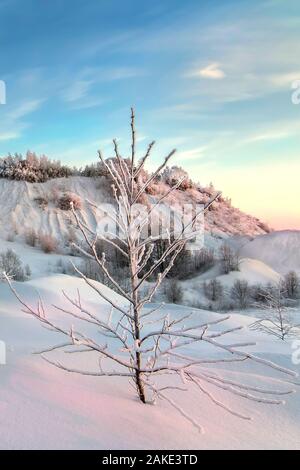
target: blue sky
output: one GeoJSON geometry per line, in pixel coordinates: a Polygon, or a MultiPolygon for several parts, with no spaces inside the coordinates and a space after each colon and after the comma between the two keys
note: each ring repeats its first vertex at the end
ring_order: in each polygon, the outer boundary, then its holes
{"type": "Polygon", "coordinates": [[[174,161],[189,170],[193,178],[203,183],[213,182],[241,208],[265,219],[278,228],[300,227],[299,183],[300,105],[292,105],[291,98],[293,81],[300,78],[300,6],[297,0],[224,1],[178,0],[59,0],[44,2],[37,0],[0,0],[0,79],[7,83],[7,105],[0,105],[0,154],[24,152],[28,149],[80,166],[95,160],[97,148],[101,147],[108,157],[111,153],[109,141],[117,136],[124,153],[128,150],[128,122],[130,105],[136,107],[140,151],[144,150],[149,140],[157,140],[154,163],[173,147],[179,149],[174,161]]]}

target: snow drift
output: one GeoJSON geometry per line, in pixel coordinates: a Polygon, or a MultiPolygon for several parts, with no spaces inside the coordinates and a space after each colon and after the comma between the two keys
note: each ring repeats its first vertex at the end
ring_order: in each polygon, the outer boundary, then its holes
{"type": "Polygon", "coordinates": [[[291,270],[294,270],[300,272],[300,231],[290,230],[286,230],[282,231],[278,231],[263,235],[257,237],[245,244],[241,249],[242,256],[248,257],[260,260],[270,266],[275,270],[281,273],[285,273],[291,270]]]}
{"type": "MultiPolygon", "coordinates": [[[[7,285],[1,284],[0,288],[1,302],[0,317],[2,338],[6,341],[8,350],[7,365],[0,368],[0,408],[1,412],[0,433],[0,449],[105,449],[174,448],[181,449],[196,448],[200,449],[299,448],[300,418],[299,394],[288,396],[286,406],[278,406],[247,403],[241,398],[234,397],[235,405],[253,416],[253,422],[244,422],[212,404],[204,394],[200,400],[199,395],[192,391],[176,395],[176,401],[190,413],[201,417],[201,423],[206,429],[206,433],[201,435],[166,403],[161,402],[157,406],[143,405],[137,401],[127,381],[121,378],[96,378],[73,375],[54,368],[31,353],[41,348],[57,342],[56,335],[41,327],[40,323],[20,312],[20,307],[10,292],[7,285]]],[[[107,307],[90,293],[81,279],[59,275],[16,285],[31,303],[36,301],[38,289],[46,305],[63,302],[63,297],[59,292],[62,287],[72,296],[79,287],[84,302],[99,315],[107,307]]],[[[259,333],[249,331],[247,325],[254,319],[234,314],[228,324],[230,328],[240,324],[244,325],[244,330],[231,334],[229,340],[255,340],[258,344],[251,349],[263,357],[270,358],[289,368],[291,349],[289,343],[280,342],[259,333]]],[[[257,381],[257,375],[262,373],[260,365],[250,365],[243,374],[238,366],[230,372],[232,379],[239,378],[255,385],[257,381]]],[[[273,374],[264,376],[264,386],[278,388],[278,379],[273,374]]],[[[167,310],[175,316],[191,310],[180,306],[166,305],[167,310]]],[[[198,314],[204,321],[218,314],[197,310],[198,314]]],[[[83,353],[80,358],[83,367],[90,367],[90,360],[83,353]]],[[[216,398],[224,399],[222,390],[211,390],[216,398]]],[[[224,367],[219,366],[218,374],[228,373],[225,363],[224,367]]],[[[106,288],[108,294],[117,299],[117,295],[106,288]]],[[[198,347],[194,347],[194,355],[199,353],[198,347]]],[[[226,397],[227,403],[234,399],[226,397]]]]}

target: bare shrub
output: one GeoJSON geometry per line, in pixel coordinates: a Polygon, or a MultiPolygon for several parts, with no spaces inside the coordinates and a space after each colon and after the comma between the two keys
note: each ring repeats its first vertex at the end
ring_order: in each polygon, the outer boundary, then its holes
{"type": "Polygon", "coordinates": [[[1,273],[5,272],[9,278],[18,281],[26,281],[26,272],[22,265],[20,258],[13,250],[9,249],[4,252],[0,253],[0,267],[1,273]]]}
{"type": "Polygon", "coordinates": [[[26,244],[32,247],[33,247],[36,245],[38,238],[37,234],[34,229],[30,229],[26,231],[25,236],[25,240],[26,244]]]}
{"type": "MultiPolygon", "coordinates": [[[[172,277],[180,279],[187,279],[195,275],[205,271],[212,267],[215,261],[213,250],[205,249],[205,248],[198,250],[190,250],[186,245],[175,259],[167,277],[171,278],[172,277]]],[[[160,258],[163,253],[167,248],[169,243],[167,239],[161,238],[153,242],[153,250],[149,258],[149,260],[145,268],[149,268],[156,260],[160,258]]],[[[160,265],[157,272],[163,272],[164,268],[168,262],[170,258],[167,256],[165,260],[160,265]]]]}
{"type": "Polygon", "coordinates": [[[270,290],[271,288],[271,286],[264,286],[260,284],[256,284],[251,287],[251,297],[255,303],[265,303],[266,301],[266,292],[270,290]]]}
{"type": "Polygon", "coordinates": [[[300,291],[300,281],[298,276],[296,272],[294,271],[289,271],[285,276],[283,280],[283,289],[285,292],[286,297],[290,298],[291,299],[295,299],[299,297],[300,291]]]}
{"type": "MultiPolygon", "coordinates": [[[[96,261],[92,259],[86,258],[80,267],[80,271],[89,279],[95,280],[102,283],[116,292],[119,292],[115,285],[102,269],[96,261]]],[[[115,280],[117,280],[119,286],[121,286],[123,290],[128,290],[130,283],[130,275],[128,267],[126,268],[117,266],[113,263],[111,261],[107,261],[107,266],[109,270],[113,275],[115,280]]],[[[73,272],[74,275],[74,269],[73,272]]]]}
{"type": "Polygon", "coordinates": [[[203,248],[200,250],[195,250],[193,259],[194,259],[195,271],[196,272],[204,272],[211,268],[215,263],[215,257],[214,250],[212,249],[203,248]]]}
{"type": "Polygon", "coordinates": [[[13,232],[11,232],[7,235],[6,240],[9,242],[14,242],[15,240],[15,233],[13,232]]]}
{"type": "Polygon", "coordinates": [[[57,186],[53,186],[50,191],[49,196],[48,194],[49,200],[49,201],[55,205],[57,205],[60,196],[60,192],[58,187],[57,186]]]}
{"type": "Polygon", "coordinates": [[[291,316],[293,310],[287,306],[286,291],[284,291],[281,282],[276,286],[272,286],[272,289],[265,290],[265,304],[263,308],[264,313],[262,318],[249,325],[254,330],[260,331],[276,337],[284,341],[288,337],[299,336],[300,332],[300,325],[293,322],[291,316]]]}
{"type": "Polygon", "coordinates": [[[163,181],[170,186],[173,187],[177,186],[179,188],[177,189],[186,190],[193,187],[193,184],[187,172],[180,167],[176,166],[171,166],[173,167],[166,167],[164,171],[161,176],[162,181],[163,181]]]}
{"type": "Polygon", "coordinates": [[[26,278],[30,278],[32,273],[30,266],[27,263],[24,268],[26,278]]]}
{"type": "Polygon", "coordinates": [[[54,271],[54,272],[58,272],[62,274],[66,274],[70,275],[77,276],[77,274],[69,260],[63,258],[59,258],[55,264],[54,271]]]}
{"type": "Polygon", "coordinates": [[[65,242],[67,245],[71,245],[77,242],[77,235],[75,230],[74,227],[71,226],[70,228],[69,226],[66,234],[65,237],[65,242]]]}
{"type": "Polygon", "coordinates": [[[238,254],[234,252],[232,248],[228,245],[227,244],[223,244],[220,248],[219,253],[221,265],[221,270],[222,274],[227,274],[232,271],[239,271],[239,262],[240,262],[238,254]]]}
{"type": "Polygon", "coordinates": [[[57,241],[54,237],[49,234],[45,234],[41,233],[39,236],[39,242],[42,250],[46,253],[51,253],[57,251],[57,241]]]}
{"type": "Polygon", "coordinates": [[[204,286],[204,292],[206,297],[210,300],[215,302],[221,300],[223,296],[223,287],[220,281],[216,279],[213,279],[208,282],[205,282],[203,288],[204,286]]]}
{"type": "Polygon", "coordinates": [[[181,303],[183,295],[183,291],[181,286],[177,279],[173,278],[175,279],[170,279],[167,284],[165,290],[166,296],[169,302],[174,303],[181,303]]]}
{"type": "Polygon", "coordinates": [[[146,194],[150,195],[154,195],[152,196],[159,194],[160,190],[159,189],[159,185],[155,183],[152,183],[147,189],[146,194]]]}
{"type": "Polygon", "coordinates": [[[77,210],[81,208],[81,200],[79,196],[73,193],[68,192],[70,193],[66,193],[58,199],[58,205],[59,209],[64,210],[66,211],[71,210],[72,205],[75,210],[77,210]]]}
{"type": "Polygon", "coordinates": [[[246,309],[249,304],[251,290],[249,285],[247,281],[245,280],[236,280],[233,285],[231,289],[231,295],[232,299],[236,301],[241,309],[246,309]]]}
{"type": "Polygon", "coordinates": [[[45,197],[39,196],[34,199],[35,203],[37,204],[39,208],[44,210],[47,206],[48,205],[48,201],[45,197]]]}

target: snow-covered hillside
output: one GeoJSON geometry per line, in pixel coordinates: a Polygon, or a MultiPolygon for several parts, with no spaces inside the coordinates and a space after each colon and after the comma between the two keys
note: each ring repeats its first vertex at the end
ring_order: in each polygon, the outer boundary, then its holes
{"type": "Polygon", "coordinates": [[[220,274],[218,264],[206,272],[199,275],[191,279],[182,282],[183,287],[183,298],[185,303],[192,305],[198,305],[196,304],[206,305],[208,302],[203,293],[203,283],[210,280],[215,279],[219,281],[224,288],[225,292],[229,293],[236,280],[247,281],[250,286],[256,285],[257,284],[266,285],[270,284],[275,285],[279,282],[281,278],[280,274],[261,261],[254,259],[246,258],[242,258],[239,264],[239,271],[232,271],[227,274],[220,274]]]}
{"type": "MultiPolygon", "coordinates": [[[[15,233],[17,239],[23,241],[25,232],[32,228],[37,232],[43,232],[52,236],[62,243],[67,238],[72,222],[70,211],[62,210],[57,206],[57,199],[66,193],[71,193],[78,196],[81,204],[80,212],[86,222],[94,228],[96,221],[95,210],[86,201],[87,199],[99,205],[110,202],[109,187],[104,177],[97,178],[79,177],[69,177],[50,180],[44,183],[32,183],[4,179],[0,179],[0,233],[3,239],[15,233]]],[[[233,208],[229,203],[222,199],[220,202],[215,202],[211,211],[207,213],[205,219],[207,236],[212,244],[217,243],[219,239],[225,238],[231,235],[246,235],[253,236],[266,233],[263,224],[257,219],[243,213],[238,209],[233,208]]],[[[184,191],[176,190],[172,196],[172,202],[182,203],[201,202],[204,196],[194,189],[184,191]]]]}
{"type": "Polygon", "coordinates": [[[73,177],[67,178],[54,179],[44,183],[29,183],[21,181],[15,181],[4,179],[0,179],[0,230],[4,239],[6,235],[16,234],[20,241],[28,229],[32,228],[38,232],[43,232],[52,236],[61,242],[67,235],[70,227],[72,223],[70,211],[64,211],[58,208],[56,202],[59,197],[66,193],[72,193],[78,195],[80,198],[82,208],[81,212],[85,220],[93,226],[95,226],[96,222],[93,210],[90,205],[86,203],[86,199],[90,199],[97,204],[107,202],[107,193],[97,188],[96,179],[73,177]]]}

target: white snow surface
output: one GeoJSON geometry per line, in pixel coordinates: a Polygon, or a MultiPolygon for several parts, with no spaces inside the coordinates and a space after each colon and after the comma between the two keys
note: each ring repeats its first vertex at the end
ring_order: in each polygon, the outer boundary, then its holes
{"type": "MultiPolygon", "coordinates": [[[[0,449],[171,449],[211,449],[284,448],[295,449],[300,447],[300,406],[299,393],[288,395],[284,406],[259,404],[245,401],[241,398],[224,395],[224,391],[211,389],[215,397],[223,400],[240,411],[251,415],[253,420],[249,422],[242,421],[211,403],[207,397],[193,390],[185,392],[172,391],[169,395],[206,429],[203,435],[166,403],[159,401],[157,405],[143,405],[138,401],[126,378],[95,378],[66,373],[44,362],[41,357],[32,352],[63,341],[58,335],[43,328],[37,320],[21,312],[20,307],[6,284],[0,284],[0,311],[1,339],[7,343],[7,366],[0,366],[0,449]]],[[[80,279],[60,274],[34,279],[25,283],[15,283],[19,293],[32,303],[36,303],[38,291],[48,309],[51,318],[71,325],[72,321],[53,308],[52,304],[65,305],[66,301],[61,292],[62,288],[72,297],[80,289],[82,302],[98,316],[107,315],[108,305],[80,279]]],[[[256,341],[257,345],[248,349],[287,367],[296,369],[291,363],[291,344],[249,330],[248,326],[255,318],[235,314],[225,323],[228,328],[243,324],[244,329],[231,334],[227,341],[256,341]]],[[[242,368],[230,366],[230,377],[270,388],[278,388],[277,373],[257,364],[245,364],[242,368]]],[[[76,360],[76,367],[84,367],[92,371],[96,363],[90,354],[79,354],[76,360]]],[[[174,317],[190,311],[186,306],[165,305],[165,309],[174,317]]],[[[195,309],[196,318],[205,321],[216,318],[219,314],[195,309]]],[[[214,354],[207,347],[194,345],[190,352],[196,356],[214,354]]],[[[73,354],[56,353],[55,358],[73,364],[73,354]]],[[[117,302],[123,302],[118,295],[102,285],[96,284],[117,302]]],[[[229,367],[226,365],[213,370],[228,377],[229,367]]],[[[219,331],[220,325],[215,325],[215,330],[219,331]]]]}
{"type": "Polygon", "coordinates": [[[44,183],[30,183],[22,181],[16,181],[0,179],[0,209],[1,231],[4,236],[16,232],[17,237],[22,238],[28,229],[34,228],[37,233],[43,232],[52,236],[60,241],[67,235],[69,227],[72,225],[73,219],[70,211],[63,211],[58,208],[55,199],[65,193],[74,193],[80,197],[82,208],[81,213],[85,221],[93,226],[96,224],[95,217],[95,210],[87,203],[87,199],[99,204],[108,202],[106,191],[97,190],[97,181],[91,178],[75,177],[69,178],[61,178],[48,181],[44,183]],[[42,209],[38,202],[38,198],[43,198],[49,203],[42,209]]]}
{"type": "MultiPolygon", "coordinates": [[[[88,200],[94,203],[99,207],[103,204],[109,203],[110,199],[108,191],[108,185],[104,178],[92,178],[75,176],[67,178],[60,178],[41,183],[30,183],[23,181],[16,181],[4,179],[0,179],[0,233],[4,239],[9,235],[16,232],[16,236],[20,241],[24,241],[24,234],[32,228],[39,232],[49,234],[62,243],[66,237],[74,219],[70,212],[61,210],[57,207],[56,199],[66,193],[72,193],[78,196],[81,202],[80,214],[85,222],[91,227],[95,227],[98,221],[96,209],[86,202],[88,200]],[[42,209],[39,205],[38,198],[42,198],[48,202],[42,209]]],[[[205,219],[208,245],[218,245],[229,235],[247,235],[252,236],[265,233],[258,219],[246,214],[222,201],[214,203],[214,210],[207,212],[205,219]]],[[[194,189],[185,192],[177,190],[172,196],[172,200],[168,201],[169,204],[175,204],[198,203],[202,201],[202,194],[194,189]]]]}
{"type": "MultiPolygon", "coordinates": [[[[252,421],[244,421],[231,415],[211,402],[208,397],[193,388],[186,392],[172,391],[169,396],[206,430],[202,435],[166,402],[158,401],[157,405],[141,405],[126,378],[90,377],[67,373],[50,365],[32,353],[65,340],[58,335],[42,327],[41,323],[24,312],[6,284],[0,282],[0,340],[5,341],[7,349],[7,364],[0,367],[0,449],[254,449],[300,449],[300,394],[299,379],[288,379],[296,384],[280,385],[284,388],[294,388],[296,393],[286,396],[285,406],[257,404],[227,393],[211,385],[205,387],[218,399],[241,413],[252,416],[252,421]]],[[[62,242],[71,225],[71,213],[57,209],[52,197],[56,193],[72,192],[80,196],[82,203],[81,215],[91,226],[96,223],[94,210],[85,202],[86,197],[98,204],[107,203],[107,193],[99,187],[99,181],[88,178],[75,177],[38,184],[0,180],[0,252],[10,247],[19,254],[24,264],[28,263],[32,271],[31,280],[21,283],[14,283],[18,291],[30,304],[35,305],[40,295],[50,317],[55,321],[71,328],[74,319],[55,309],[54,305],[69,307],[62,291],[75,298],[79,288],[83,304],[96,315],[107,317],[109,305],[79,278],[57,273],[57,263],[62,257],[64,262],[80,260],[63,254],[46,254],[24,244],[24,233],[30,228],[50,234],[62,242]],[[45,210],[39,207],[35,199],[44,196],[49,202],[45,210]],[[15,231],[15,241],[10,242],[5,239],[15,231]]],[[[239,271],[218,277],[228,289],[237,278],[248,280],[250,284],[257,283],[277,282],[282,274],[292,268],[300,271],[300,232],[276,232],[266,235],[260,235],[252,241],[243,240],[241,251],[242,259],[239,271]]],[[[284,342],[270,336],[250,330],[249,326],[256,318],[256,310],[242,314],[235,311],[223,326],[229,328],[242,325],[243,329],[227,335],[225,341],[237,343],[244,342],[256,342],[255,346],[249,346],[247,350],[300,373],[300,366],[292,364],[292,345],[290,340],[284,342]]],[[[230,222],[232,217],[231,207],[226,206],[225,217],[221,204],[208,214],[207,245],[217,247],[228,234],[243,235],[256,235],[262,232],[257,220],[235,210],[236,223],[230,222]]],[[[279,389],[279,374],[261,365],[246,361],[241,364],[227,364],[210,366],[217,375],[270,389],[279,389]]],[[[56,352],[51,357],[74,367],[93,370],[98,367],[97,358],[89,353],[76,355],[56,352]]],[[[206,273],[184,282],[185,294],[199,295],[202,281],[218,276],[217,266],[206,273]]],[[[188,354],[197,357],[219,357],[218,352],[200,342],[189,347],[188,354]]],[[[173,319],[191,311],[190,307],[167,304],[164,308],[173,319]]],[[[218,318],[221,314],[193,308],[196,321],[203,322],[218,318]]],[[[106,295],[121,304],[124,300],[108,288],[96,282],[97,287],[105,291],[106,295]]],[[[216,325],[211,331],[219,331],[222,325],[216,325]]]]}
{"type": "Polygon", "coordinates": [[[300,273],[300,231],[292,230],[286,230],[282,231],[277,231],[267,234],[258,236],[244,245],[240,251],[243,256],[260,260],[272,267],[275,270],[283,274],[291,270],[294,270],[300,273]]]}
{"type": "Polygon", "coordinates": [[[241,258],[239,265],[239,271],[233,271],[227,274],[219,275],[219,266],[216,265],[206,272],[187,280],[180,282],[183,286],[183,298],[186,304],[191,305],[195,305],[199,304],[204,305],[208,303],[203,291],[203,286],[204,282],[214,279],[219,280],[224,288],[225,292],[229,293],[236,280],[246,280],[250,286],[258,284],[264,285],[271,284],[276,284],[281,280],[281,275],[266,264],[259,260],[248,258],[241,258]]]}

